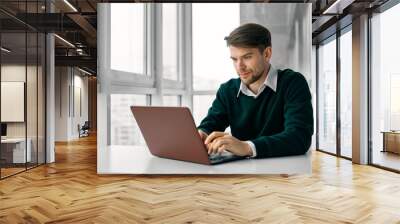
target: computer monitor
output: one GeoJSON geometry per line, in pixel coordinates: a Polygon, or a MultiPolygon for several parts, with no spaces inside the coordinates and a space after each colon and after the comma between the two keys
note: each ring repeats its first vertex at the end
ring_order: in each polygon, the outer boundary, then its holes
{"type": "Polygon", "coordinates": [[[7,124],[5,123],[1,123],[1,134],[2,138],[3,136],[7,136],[7,124]]]}

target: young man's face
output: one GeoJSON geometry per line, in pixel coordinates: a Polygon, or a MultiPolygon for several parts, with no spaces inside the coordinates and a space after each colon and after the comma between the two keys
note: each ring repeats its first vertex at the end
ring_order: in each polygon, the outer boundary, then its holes
{"type": "Polygon", "coordinates": [[[231,45],[229,46],[230,50],[231,58],[236,71],[240,78],[243,83],[247,85],[254,83],[260,79],[268,66],[271,54],[271,48],[269,47],[265,49],[263,53],[260,52],[258,48],[250,48],[236,47],[231,45]]]}

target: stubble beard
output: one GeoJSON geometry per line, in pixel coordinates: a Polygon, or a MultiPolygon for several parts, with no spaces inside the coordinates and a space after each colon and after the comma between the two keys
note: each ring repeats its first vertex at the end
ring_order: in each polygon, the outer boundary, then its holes
{"type": "Polygon", "coordinates": [[[261,78],[263,74],[265,69],[263,70],[255,75],[254,75],[250,77],[249,76],[249,80],[241,80],[248,86],[256,82],[261,78]]]}

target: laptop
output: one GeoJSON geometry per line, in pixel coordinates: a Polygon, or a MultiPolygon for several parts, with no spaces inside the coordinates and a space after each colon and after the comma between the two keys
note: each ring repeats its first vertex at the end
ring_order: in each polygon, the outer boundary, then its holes
{"type": "Polygon", "coordinates": [[[216,154],[208,155],[207,150],[199,134],[190,111],[187,107],[164,107],[142,106],[131,106],[131,110],[144,137],[146,143],[152,155],[159,157],[196,163],[208,165],[213,165],[246,158],[246,157],[237,156],[227,151],[221,154],[222,155],[216,154]]]}

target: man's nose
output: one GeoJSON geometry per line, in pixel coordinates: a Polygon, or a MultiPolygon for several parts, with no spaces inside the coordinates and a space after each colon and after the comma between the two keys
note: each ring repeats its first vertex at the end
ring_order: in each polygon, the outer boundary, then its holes
{"type": "Polygon", "coordinates": [[[237,62],[237,67],[240,71],[241,70],[245,69],[245,64],[242,62],[244,61],[239,59],[237,62]]]}

